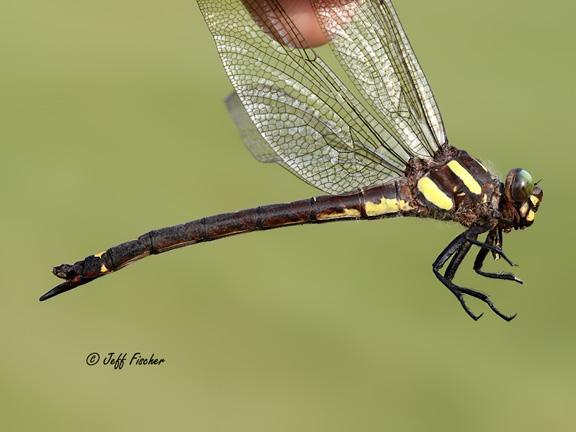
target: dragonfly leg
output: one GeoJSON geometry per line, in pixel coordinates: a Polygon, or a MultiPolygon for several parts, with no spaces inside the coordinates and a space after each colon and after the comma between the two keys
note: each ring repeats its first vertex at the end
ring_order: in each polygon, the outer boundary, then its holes
{"type": "Polygon", "coordinates": [[[472,312],[465,301],[462,290],[456,285],[452,281],[456,271],[464,258],[470,247],[467,242],[464,234],[461,234],[452,241],[440,254],[433,263],[433,271],[439,281],[451,291],[458,300],[464,310],[472,319],[477,320],[481,318],[484,314],[477,315],[472,312]],[[444,265],[451,257],[453,257],[444,275],[441,270],[444,265]]]}
{"type": "Polygon", "coordinates": [[[494,313],[506,321],[510,321],[514,319],[518,315],[516,314],[510,315],[506,315],[499,311],[497,307],[493,303],[488,295],[484,293],[474,290],[466,288],[459,288],[462,293],[469,295],[478,299],[482,301],[487,304],[494,313]]]}
{"type": "MultiPolygon", "coordinates": [[[[486,303],[495,314],[507,321],[511,320],[517,315],[508,316],[499,311],[493,303],[487,294],[471,289],[461,287],[453,283],[453,279],[458,269],[471,247],[475,242],[479,233],[478,228],[471,228],[452,241],[438,257],[433,264],[433,269],[436,276],[456,297],[459,301],[466,313],[476,321],[484,314],[475,315],[469,308],[464,299],[464,295],[468,295],[476,298],[486,303]],[[451,258],[445,273],[441,274],[441,268],[451,258]]],[[[482,248],[487,252],[491,249],[488,248],[482,248]]]]}
{"type": "MultiPolygon", "coordinates": [[[[485,247],[481,247],[476,257],[473,267],[476,273],[482,276],[495,279],[507,280],[514,281],[520,284],[524,284],[522,280],[512,273],[506,272],[499,272],[495,273],[491,272],[486,272],[481,269],[487,256],[490,250],[485,247]]],[[[486,240],[487,243],[491,244],[495,244],[494,231],[491,231],[486,240]]]]}
{"type": "Polygon", "coordinates": [[[464,233],[466,240],[475,245],[488,250],[500,256],[507,261],[510,266],[518,266],[510,260],[506,255],[501,248],[491,243],[487,242],[482,242],[477,240],[477,235],[479,234],[474,235],[474,231],[470,231],[473,229],[470,229],[464,233]]]}

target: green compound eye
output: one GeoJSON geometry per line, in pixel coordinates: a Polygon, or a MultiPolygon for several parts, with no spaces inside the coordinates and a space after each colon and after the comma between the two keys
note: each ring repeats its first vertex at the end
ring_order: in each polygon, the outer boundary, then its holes
{"type": "Polygon", "coordinates": [[[516,202],[523,202],[528,200],[534,189],[534,183],[531,175],[527,171],[517,168],[510,171],[506,177],[505,192],[509,198],[516,202]]]}

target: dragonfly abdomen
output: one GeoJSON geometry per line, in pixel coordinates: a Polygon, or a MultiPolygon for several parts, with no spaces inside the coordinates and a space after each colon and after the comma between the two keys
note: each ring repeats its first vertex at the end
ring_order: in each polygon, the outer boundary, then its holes
{"type": "Polygon", "coordinates": [[[413,208],[410,203],[413,198],[404,180],[398,180],[355,193],[340,195],[327,195],[286,203],[267,205],[249,209],[206,217],[183,224],[151,231],[141,236],[136,240],[122,244],[105,252],[102,257],[107,263],[106,267],[110,272],[117,269],[137,258],[160,253],[197,243],[210,241],[243,233],[311,223],[322,223],[340,220],[374,218],[396,215],[411,212],[413,208]]]}
{"type": "Polygon", "coordinates": [[[382,217],[412,212],[411,194],[404,180],[397,180],[386,184],[346,195],[327,195],[286,203],[267,205],[235,212],[216,215],[174,226],[148,232],[138,238],[136,247],[130,242],[120,245],[105,252],[102,258],[110,257],[109,270],[115,270],[124,263],[134,259],[134,252],[143,255],[155,254],[197,243],[210,241],[243,233],[311,223],[320,223],[340,220],[382,217]]]}
{"type": "Polygon", "coordinates": [[[190,245],[248,232],[263,230],[310,223],[320,223],[343,220],[380,218],[412,213],[414,209],[412,205],[412,195],[405,179],[401,179],[354,193],[342,195],[326,195],[287,203],[262,206],[231,213],[226,213],[203,218],[183,224],[151,231],[131,241],[126,242],[72,264],[63,264],[54,268],[53,273],[66,281],[43,296],[43,300],[120,269],[133,262],[151,255],[190,245]]]}

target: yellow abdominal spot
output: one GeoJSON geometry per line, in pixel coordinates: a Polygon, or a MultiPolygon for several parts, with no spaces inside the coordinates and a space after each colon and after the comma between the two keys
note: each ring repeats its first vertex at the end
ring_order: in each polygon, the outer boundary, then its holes
{"type": "Polygon", "coordinates": [[[534,211],[530,210],[527,215],[526,217],[526,221],[529,222],[533,222],[535,217],[535,215],[534,211]]]}
{"type": "Polygon", "coordinates": [[[369,217],[381,215],[391,213],[395,213],[401,211],[405,211],[413,209],[406,201],[394,199],[395,198],[390,199],[382,197],[379,202],[374,203],[374,202],[367,201],[364,208],[367,216],[369,217]]]}
{"type": "MultiPolygon", "coordinates": [[[[100,270],[101,273],[105,273],[109,271],[109,270],[102,262],[100,270]]],[[[104,255],[106,251],[103,251],[94,255],[95,257],[100,258],[104,255]]]]}
{"type": "Polygon", "coordinates": [[[439,208],[445,210],[450,210],[453,208],[453,204],[452,199],[443,192],[430,178],[426,177],[422,177],[418,182],[417,186],[418,190],[422,193],[426,200],[430,202],[439,208]]]}
{"type": "Polygon", "coordinates": [[[356,209],[351,209],[345,208],[341,212],[327,213],[321,213],[316,216],[317,220],[327,220],[345,218],[360,218],[361,216],[360,212],[356,209]]]}
{"type": "Polygon", "coordinates": [[[531,195],[530,198],[531,203],[532,201],[533,206],[535,206],[536,207],[540,201],[539,198],[534,195],[531,195]]]}
{"type": "Polygon", "coordinates": [[[452,160],[447,164],[450,169],[455,175],[459,177],[468,189],[473,193],[477,195],[481,194],[481,186],[467,170],[456,160],[452,160]]]}

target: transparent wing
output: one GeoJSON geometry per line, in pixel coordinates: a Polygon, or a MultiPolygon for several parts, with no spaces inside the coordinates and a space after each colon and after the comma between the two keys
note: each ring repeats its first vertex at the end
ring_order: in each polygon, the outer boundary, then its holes
{"type": "Polygon", "coordinates": [[[282,160],[264,138],[260,133],[242,104],[241,100],[234,91],[226,98],[225,102],[230,115],[238,129],[243,142],[255,159],[261,162],[268,163],[277,163],[282,164],[282,160]]]}
{"type": "MultiPolygon", "coordinates": [[[[312,172],[310,169],[306,170],[302,167],[294,168],[286,163],[282,158],[272,147],[259,131],[244,107],[238,95],[234,92],[226,98],[226,104],[230,115],[239,130],[243,143],[257,161],[268,163],[276,163],[301,178],[315,187],[319,187],[318,182],[313,178],[301,174],[303,170],[308,173],[312,172]]],[[[331,188],[324,186],[321,189],[329,193],[341,193],[362,187],[380,183],[383,177],[382,165],[367,162],[363,167],[357,166],[362,170],[356,174],[356,181],[354,182],[354,172],[347,171],[335,172],[330,174],[330,179],[331,188]]],[[[337,164],[333,164],[336,168],[345,166],[342,160],[337,164]]],[[[318,161],[318,157],[312,162],[315,166],[319,166],[318,161]]],[[[358,166],[361,158],[356,158],[358,166]]]]}
{"type": "Polygon", "coordinates": [[[403,174],[406,163],[411,156],[430,154],[422,142],[406,139],[406,126],[390,116],[384,115],[377,119],[360,103],[313,50],[303,48],[303,39],[276,1],[248,0],[198,0],[200,8],[213,35],[227,73],[249,118],[263,138],[247,145],[260,160],[277,161],[312,185],[329,193],[341,193],[381,183],[403,174]],[[275,39],[288,40],[290,44],[281,44],[275,39]],[[279,35],[278,23],[282,23],[283,33],[279,35]]]}
{"type": "Polygon", "coordinates": [[[403,137],[416,152],[421,153],[421,145],[429,155],[433,155],[439,146],[446,143],[446,135],[442,119],[431,89],[412,49],[390,0],[312,0],[320,24],[330,39],[332,48],[340,63],[361,94],[366,98],[379,113],[393,121],[402,132],[403,137]]]}

